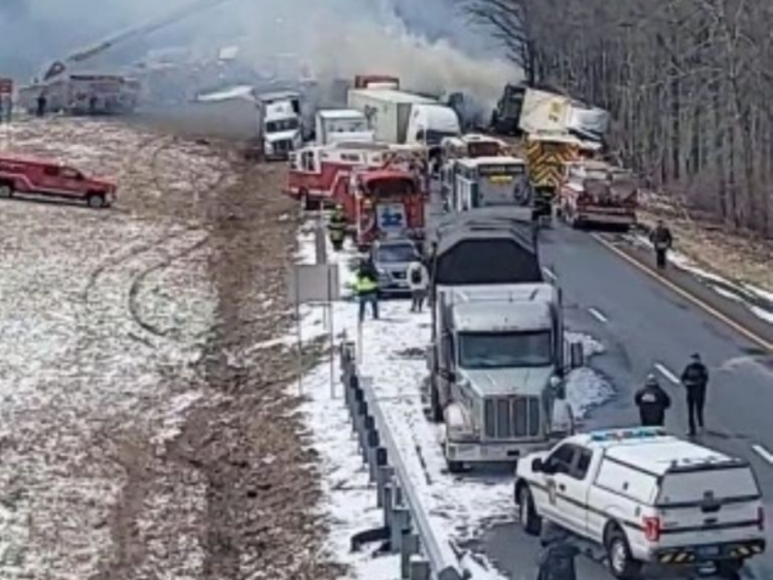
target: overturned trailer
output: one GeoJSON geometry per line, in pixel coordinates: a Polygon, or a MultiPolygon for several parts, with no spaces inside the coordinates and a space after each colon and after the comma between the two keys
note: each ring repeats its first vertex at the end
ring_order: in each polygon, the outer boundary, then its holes
{"type": "Polygon", "coordinates": [[[427,355],[429,378],[426,385],[427,410],[432,420],[446,424],[444,450],[450,472],[469,464],[495,462],[515,462],[523,455],[549,446],[558,437],[572,431],[573,423],[564,392],[563,379],[568,368],[582,365],[582,351],[565,343],[560,289],[544,281],[539,259],[534,224],[520,212],[498,210],[475,210],[451,216],[438,226],[431,259],[432,339],[427,355]]]}

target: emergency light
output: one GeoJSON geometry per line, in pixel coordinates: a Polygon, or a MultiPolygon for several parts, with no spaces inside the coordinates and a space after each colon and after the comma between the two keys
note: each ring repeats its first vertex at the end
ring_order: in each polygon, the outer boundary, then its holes
{"type": "Polygon", "coordinates": [[[592,432],[590,435],[591,440],[595,442],[616,441],[653,438],[667,436],[667,432],[663,429],[658,427],[644,427],[633,429],[624,429],[592,432]]]}

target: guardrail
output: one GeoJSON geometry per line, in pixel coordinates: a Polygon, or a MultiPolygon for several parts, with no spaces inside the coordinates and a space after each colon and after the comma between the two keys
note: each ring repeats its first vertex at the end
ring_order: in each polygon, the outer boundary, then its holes
{"type": "Polygon", "coordinates": [[[406,580],[465,580],[471,577],[460,562],[460,557],[448,538],[439,537],[438,531],[430,523],[429,518],[393,438],[374,391],[371,379],[358,374],[354,342],[343,341],[340,351],[340,363],[347,407],[350,411],[354,430],[358,437],[360,450],[369,469],[371,483],[376,483],[377,505],[384,510],[384,527],[378,530],[370,530],[352,539],[353,545],[378,540],[384,541],[391,553],[401,555],[401,579],[406,580]]]}

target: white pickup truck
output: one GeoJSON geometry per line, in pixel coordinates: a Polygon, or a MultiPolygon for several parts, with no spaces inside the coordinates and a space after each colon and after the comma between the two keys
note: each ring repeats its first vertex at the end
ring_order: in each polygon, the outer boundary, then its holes
{"type": "Polygon", "coordinates": [[[764,513],[759,486],[748,463],[669,435],[661,428],[636,428],[586,433],[567,438],[548,452],[531,454],[518,463],[515,485],[515,498],[522,526],[529,534],[539,534],[543,519],[605,547],[611,573],[620,580],[639,579],[643,564],[666,566],[692,566],[713,563],[722,577],[735,578],[747,559],[765,551],[764,513]]]}

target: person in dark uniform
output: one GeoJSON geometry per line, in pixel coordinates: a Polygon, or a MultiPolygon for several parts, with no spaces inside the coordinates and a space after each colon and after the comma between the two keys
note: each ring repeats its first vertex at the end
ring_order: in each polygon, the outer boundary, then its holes
{"type": "Polygon", "coordinates": [[[47,98],[45,92],[41,92],[37,99],[37,110],[36,112],[38,117],[42,117],[45,116],[47,107],[47,98]]]}
{"type": "Polygon", "coordinates": [[[334,250],[339,252],[342,248],[344,243],[347,227],[347,220],[342,206],[338,205],[331,216],[329,221],[328,228],[329,238],[334,250]]]}
{"type": "Polygon", "coordinates": [[[635,394],[635,404],[639,408],[640,418],[642,426],[663,426],[665,421],[665,412],[670,407],[671,403],[670,397],[662,388],[654,375],[650,374],[647,378],[645,385],[635,394]]]}
{"type": "Polygon", "coordinates": [[[703,363],[700,354],[696,353],[691,356],[691,361],[684,370],[681,377],[681,381],[686,390],[689,426],[689,435],[694,436],[697,434],[696,429],[696,422],[701,431],[704,429],[704,410],[707,386],[709,379],[709,373],[707,368],[703,363]]]}
{"type": "Polygon", "coordinates": [[[650,239],[655,251],[657,268],[662,270],[666,267],[667,261],[667,253],[671,248],[673,244],[673,237],[669,228],[665,225],[663,221],[659,220],[655,229],[651,232],[650,239]]]}

